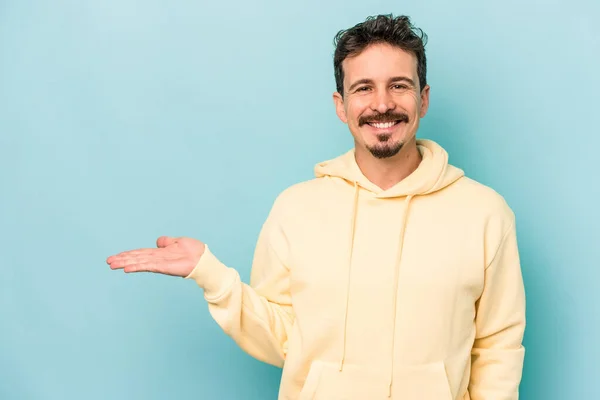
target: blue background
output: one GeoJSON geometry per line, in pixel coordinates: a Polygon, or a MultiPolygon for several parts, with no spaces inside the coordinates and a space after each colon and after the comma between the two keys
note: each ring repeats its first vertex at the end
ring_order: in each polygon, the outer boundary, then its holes
{"type": "Polygon", "coordinates": [[[452,162],[505,196],[516,213],[528,302],[527,353],[521,394],[523,399],[600,399],[598,375],[600,313],[598,224],[599,172],[597,156],[600,79],[600,4],[595,1],[408,1],[162,1],[158,0],[54,1],[0,0],[0,241],[0,399],[276,399],[280,371],[244,355],[210,318],[200,289],[191,281],[156,275],[128,275],[108,269],[104,258],[125,249],[153,246],[159,235],[191,236],[206,241],[224,262],[238,269],[247,282],[255,239],[277,193],[295,182],[311,178],[314,163],[341,154],[352,146],[350,134],[335,114],[331,97],[334,87],[332,60],[334,34],[376,13],[407,14],[428,33],[429,81],[432,87],[430,111],[418,135],[439,141],[449,151],[452,162]]]}

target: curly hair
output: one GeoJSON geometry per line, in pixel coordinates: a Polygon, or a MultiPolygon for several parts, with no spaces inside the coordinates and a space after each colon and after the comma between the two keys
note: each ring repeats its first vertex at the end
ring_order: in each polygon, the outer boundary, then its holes
{"type": "Polygon", "coordinates": [[[425,47],[427,40],[427,35],[420,29],[413,26],[408,16],[401,16],[395,17],[389,14],[385,15],[370,16],[364,21],[348,29],[339,31],[334,38],[335,51],[334,56],[334,72],[337,90],[343,97],[343,85],[344,73],[342,64],[345,59],[359,54],[370,45],[384,43],[397,47],[414,55],[417,60],[417,71],[421,90],[427,85],[426,74],[426,62],[425,47]]]}

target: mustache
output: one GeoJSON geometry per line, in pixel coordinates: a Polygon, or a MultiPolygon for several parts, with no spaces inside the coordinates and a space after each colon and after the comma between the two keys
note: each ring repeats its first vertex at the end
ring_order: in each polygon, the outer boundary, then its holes
{"type": "Polygon", "coordinates": [[[388,112],[384,113],[379,113],[374,115],[362,116],[358,119],[359,126],[363,126],[365,124],[372,122],[394,122],[398,121],[403,122],[409,122],[409,117],[406,113],[398,112],[388,112]]]}

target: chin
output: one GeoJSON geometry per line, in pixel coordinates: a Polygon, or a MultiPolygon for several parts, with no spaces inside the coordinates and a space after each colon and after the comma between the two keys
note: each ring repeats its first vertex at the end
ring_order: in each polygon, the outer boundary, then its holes
{"type": "Polygon", "coordinates": [[[367,148],[370,153],[375,157],[379,159],[384,159],[393,157],[399,153],[402,149],[405,142],[399,141],[397,142],[391,143],[383,145],[379,144],[374,146],[368,146],[367,148]]]}
{"type": "Polygon", "coordinates": [[[398,130],[390,130],[382,133],[382,131],[371,133],[365,137],[365,144],[367,149],[371,155],[379,159],[384,159],[396,156],[403,148],[406,142],[405,137],[405,132],[398,130]]]}

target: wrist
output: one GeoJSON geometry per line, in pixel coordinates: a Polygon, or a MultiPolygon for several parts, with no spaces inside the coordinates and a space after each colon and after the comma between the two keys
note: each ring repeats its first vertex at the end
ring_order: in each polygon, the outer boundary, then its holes
{"type": "Polygon", "coordinates": [[[198,286],[204,289],[206,298],[215,299],[220,297],[229,290],[236,279],[238,273],[233,269],[228,267],[219,261],[211,251],[209,246],[205,246],[204,250],[198,261],[192,270],[185,278],[194,280],[198,286]]]}

